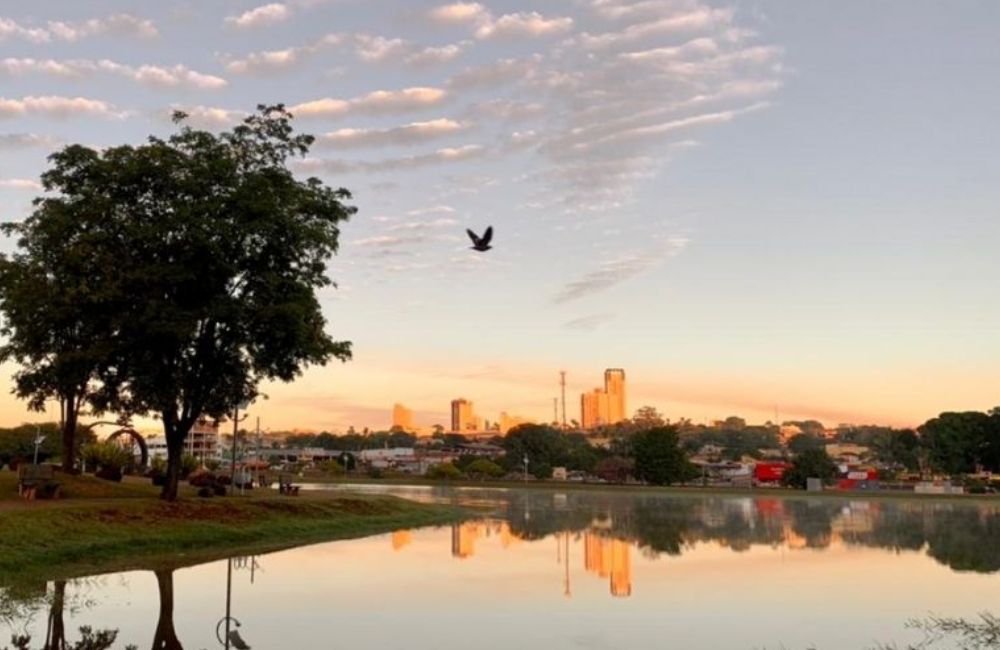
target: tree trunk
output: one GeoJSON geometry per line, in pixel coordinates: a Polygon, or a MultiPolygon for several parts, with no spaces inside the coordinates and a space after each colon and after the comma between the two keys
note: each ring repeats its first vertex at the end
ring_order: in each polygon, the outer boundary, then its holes
{"type": "Polygon", "coordinates": [[[176,501],[178,494],[178,488],[182,463],[184,436],[178,434],[175,426],[170,426],[165,422],[164,426],[168,455],[166,478],[161,494],[161,499],[169,501],[176,501]]]}
{"type": "Polygon", "coordinates": [[[76,431],[79,411],[73,397],[63,398],[63,408],[65,416],[62,425],[62,467],[63,471],[69,474],[75,473],[76,469],[75,465],[76,457],[76,431]]]}
{"type": "Polygon", "coordinates": [[[66,647],[66,641],[64,619],[64,609],[66,580],[54,582],[54,592],[50,609],[46,640],[44,650],[64,650],[66,647]]]}
{"type": "Polygon", "coordinates": [[[155,572],[158,584],[160,604],[159,609],[159,616],[152,646],[153,650],[183,650],[181,644],[177,638],[173,620],[174,599],[173,590],[173,571],[160,570],[155,572]]]}

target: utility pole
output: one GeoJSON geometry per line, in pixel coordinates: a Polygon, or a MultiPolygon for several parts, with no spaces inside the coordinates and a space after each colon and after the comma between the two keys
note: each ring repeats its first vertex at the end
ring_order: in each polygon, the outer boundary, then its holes
{"type": "Polygon", "coordinates": [[[562,427],[565,431],[567,427],[566,412],[566,371],[562,370],[560,372],[561,400],[562,402],[562,427]]]}
{"type": "Polygon", "coordinates": [[[557,426],[559,421],[558,416],[558,398],[553,396],[553,423],[557,426]]]}

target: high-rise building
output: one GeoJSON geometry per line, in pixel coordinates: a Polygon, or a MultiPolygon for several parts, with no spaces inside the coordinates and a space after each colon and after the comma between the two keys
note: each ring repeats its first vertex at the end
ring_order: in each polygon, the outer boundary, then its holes
{"type": "Polygon", "coordinates": [[[593,532],[586,532],[584,539],[584,562],[585,570],[595,574],[602,578],[609,578],[610,595],[617,597],[628,597],[631,593],[632,588],[631,577],[630,546],[628,542],[616,539],[610,539],[593,532]]]}
{"type": "Polygon", "coordinates": [[[499,420],[499,433],[505,435],[513,428],[519,425],[533,423],[529,420],[518,416],[513,416],[509,415],[505,412],[501,412],[499,420]]]}
{"type": "Polygon", "coordinates": [[[463,398],[459,398],[451,401],[451,431],[459,433],[470,431],[474,431],[478,429],[478,421],[475,415],[472,402],[463,398]]]}
{"type": "Polygon", "coordinates": [[[627,413],[625,379],[625,372],[621,369],[606,369],[604,379],[604,388],[596,388],[592,391],[581,395],[581,427],[587,429],[602,425],[613,424],[627,419],[627,413]]]}
{"type": "Polygon", "coordinates": [[[398,427],[405,431],[410,432],[414,430],[413,411],[401,404],[397,403],[393,406],[392,427],[394,428],[398,427]]]}
{"type": "Polygon", "coordinates": [[[625,373],[623,369],[608,368],[605,372],[604,376],[605,382],[605,391],[607,395],[608,409],[608,421],[613,424],[627,419],[625,373]]]}
{"type": "Polygon", "coordinates": [[[582,428],[587,429],[607,424],[608,422],[608,397],[606,392],[596,387],[592,392],[581,394],[581,424],[582,428]]]}

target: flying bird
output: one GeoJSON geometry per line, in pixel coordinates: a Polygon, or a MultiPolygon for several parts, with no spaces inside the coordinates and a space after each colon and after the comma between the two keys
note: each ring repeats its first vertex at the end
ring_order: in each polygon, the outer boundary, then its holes
{"type": "Polygon", "coordinates": [[[490,225],[485,231],[481,237],[480,237],[470,229],[467,229],[467,233],[473,243],[471,249],[481,252],[485,252],[491,249],[490,242],[493,235],[493,229],[490,225]]]}

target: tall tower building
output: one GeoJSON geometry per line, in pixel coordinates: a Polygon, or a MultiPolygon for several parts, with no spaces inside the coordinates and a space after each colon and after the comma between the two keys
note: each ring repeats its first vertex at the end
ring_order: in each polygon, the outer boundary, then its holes
{"type": "Polygon", "coordinates": [[[399,403],[395,403],[393,409],[392,424],[393,428],[399,427],[404,431],[410,432],[414,430],[413,414],[412,410],[399,403]]]}
{"type": "Polygon", "coordinates": [[[625,371],[621,369],[610,368],[605,371],[605,392],[607,395],[607,414],[608,422],[613,424],[627,419],[626,391],[625,380],[625,371]]]}
{"type": "Polygon", "coordinates": [[[472,402],[463,398],[459,398],[451,401],[451,431],[461,433],[467,431],[473,431],[477,430],[477,419],[474,412],[472,402]]]}

